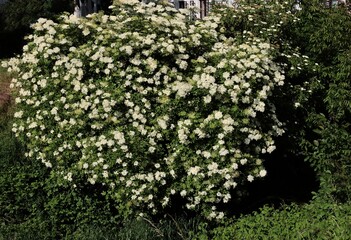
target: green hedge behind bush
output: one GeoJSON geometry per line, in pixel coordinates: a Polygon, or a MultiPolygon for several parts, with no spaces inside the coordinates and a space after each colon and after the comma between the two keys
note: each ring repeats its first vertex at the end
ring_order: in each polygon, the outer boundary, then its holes
{"type": "Polygon", "coordinates": [[[319,64],[319,68],[311,82],[311,89],[313,93],[309,99],[309,103],[302,110],[307,114],[304,134],[301,139],[301,144],[306,160],[313,166],[319,177],[321,184],[321,194],[336,201],[345,202],[351,200],[351,169],[350,165],[351,153],[351,75],[351,50],[350,46],[351,32],[351,16],[345,7],[327,9],[315,1],[304,1],[303,10],[297,15],[301,20],[295,23],[291,37],[293,44],[301,48],[302,53],[306,55],[319,64]]]}

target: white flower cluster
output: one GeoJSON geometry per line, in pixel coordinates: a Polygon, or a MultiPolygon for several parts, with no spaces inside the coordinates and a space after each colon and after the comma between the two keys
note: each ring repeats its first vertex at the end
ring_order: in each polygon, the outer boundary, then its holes
{"type": "Polygon", "coordinates": [[[178,194],[187,200],[186,208],[198,210],[212,220],[223,218],[224,213],[215,211],[217,202],[228,203],[233,196],[231,190],[243,183],[265,176],[266,172],[259,157],[262,153],[270,153],[275,149],[274,138],[284,132],[275,114],[275,107],[268,99],[274,88],[284,84],[284,73],[274,62],[270,53],[271,45],[259,38],[249,37],[242,39],[227,38],[217,30],[221,17],[216,15],[193,23],[187,17],[168,5],[142,4],[134,3],[114,8],[114,14],[110,16],[97,14],[81,19],[63,16],[60,23],[40,19],[33,26],[35,33],[29,37],[29,42],[20,58],[11,60],[5,64],[11,71],[18,72],[18,77],[12,81],[12,87],[18,90],[16,120],[12,129],[16,136],[23,138],[29,149],[28,156],[43,162],[57,177],[79,187],[78,179],[86,179],[87,184],[101,184],[109,187],[107,193],[119,206],[124,204],[133,214],[158,212],[171,201],[173,195],[178,194]]]}

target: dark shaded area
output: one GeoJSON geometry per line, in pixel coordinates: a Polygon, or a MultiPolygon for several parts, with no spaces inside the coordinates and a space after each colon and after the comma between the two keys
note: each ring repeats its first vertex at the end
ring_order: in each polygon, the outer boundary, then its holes
{"type": "MultiPolygon", "coordinates": [[[[233,191],[233,197],[232,201],[226,204],[219,204],[218,209],[227,212],[231,215],[239,217],[242,214],[250,214],[266,205],[279,209],[282,205],[291,203],[300,204],[308,203],[313,198],[313,193],[318,191],[320,186],[316,173],[308,162],[304,161],[304,156],[293,153],[289,151],[291,144],[289,137],[285,135],[275,140],[277,149],[270,154],[265,156],[264,165],[267,171],[267,175],[260,179],[256,178],[252,183],[247,182],[247,184],[241,186],[239,190],[242,191],[242,196],[238,197],[237,192],[233,191]]],[[[196,217],[196,213],[182,209],[187,202],[186,200],[176,194],[172,199],[171,204],[164,211],[173,216],[185,215],[189,217],[196,217]]],[[[156,219],[163,216],[156,216],[156,219]]]]}
{"type": "MultiPolygon", "coordinates": [[[[73,13],[74,7],[74,1],[70,0],[53,0],[49,1],[37,0],[9,0],[5,3],[0,5],[0,58],[9,58],[21,53],[24,45],[27,42],[24,40],[25,36],[31,33],[30,24],[34,23],[40,17],[51,19],[55,19],[59,15],[64,12],[73,13]]],[[[107,13],[110,13],[109,7],[112,3],[112,0],[102,0],[101,5],[99,9],[107,13]]]]}
{"type": "Polygon", "coordinates": [[[242,188],[248,191],[239,201],[234,203],[230,211],[236,215],[251,213],[266,205],[277,208],[284,204],[296,203],[301,204],[308,203],[313,198],[313,192],[317,192],[320,188],[319,177],[314,169],[309,162],[306,162],[306,156],[304,151],[301,147],[301,140],[307,137],[312,139],[314,132],[310,129],[306,128],[306,116],[307,112],[302,108],[296,108],[292,105],[295,102],[287,99],[299,99],[293,90],[299,84],[303,82],[303,79],[309,79],[312,77],[307,73],[301,73],[299,77],[295,77],[291,80],[288,75],[287,82],[296,84],[296,86],[288,84],[284,85],[281,89],[276,89],[272,95],[272,100],[276,107],[276,113],[279,120],[284,123],[285,133],[281,136],[274,139],[276,148],[271,154],[265,154],[261,156],[264,161],[264,165],[267,171],[267,175],[261,179],[256,179],[252,183],[248,183],[242,188]]]}
{"type": "Polygon", "coordinates": [[[247,214],[257,210],[265,205],[267,205],[278,208],[283,204],[295,203],[300,204],[309,202],[312,198],[314,192],[318,191],[319,187],[319,183],[316,174],[309,163],[305,162],[302,156],[294,156],[290,153],[284,151],[288,142],[284,137],[276,140],[277,148],[264,162],[268,175],[261,180],[257,180],[247,185],[248,195],[241,199],[240,203],[233,205],[231,210],[235,215],[240,214],[247,214]]]}
{"type": "Polygon", "coordinates": [[[24,36],[30,31],[23,29],[19,29],[15,31],[0,31],[0,59],[3,58],[9,58],[14,56],[17,54],[21,53],[22,49],[22,48],[25,43],[24,36]]]}
{"type": "Polygon", "coordinates": [[[53,19],[60,13],[65,11],[69,12],[72,11],[73,7],[69,0],[60,0],[62,1],[55,0],[51,1],[33,0],[28,1],[14,0],[9,0],[5,3],[0,5],[0,58],[7,58],[12,57],[22,52],[22,48],[25,43],[24,37],[32,32],[29,26],[37,20],[37,19],[41,17],[53,19]]]}

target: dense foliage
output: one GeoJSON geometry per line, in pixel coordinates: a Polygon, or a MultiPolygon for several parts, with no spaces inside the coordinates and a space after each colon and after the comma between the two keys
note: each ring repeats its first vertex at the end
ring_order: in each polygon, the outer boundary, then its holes
{"type": "Polygon", "coordinates": [[[327,239],[348,239],[351,233],[351,217],[350,219],[351,208],[349,204],[341,205],[329,203],[318,202],[314,202],[304,206],[293,205],[285,207],[279,210],[268,207],[264,207],[259,211],[247,216],[243,216],[234,223],[226,227],[221,227],[214,230],[211,234],[209,239],[223,240],[242,239],[277,239],[327,239]]]}
{"type": "Polygon", "coordinates": [[[306,158],[315,169],[319,176],[322,184],[322,191],[325,191],[325,196],[331,197],[335,200],[343,202],[350,200],[351,182],[350,176],[351,172],[350,164],[351,150],[351,127],[350,123],[351,109],[351,63],[350,58],[351,50],[350,45],[351,29],[351,15],[343,5],[337,8],[327,9],[322,7],[314,1],[305,3],[303,10],[298,16],[302,20],[297,22],[293,29],[292,39],[295,45],[300,46],[303,53],[309,56],[314,61],[319,63],[319,67],[315,77],[311,82],[311,89],[313,93],[309,99],[309,104],[304,106],[303,110],[307,117],[307,121],[305,134],[302,140],[302,144],[306,158]]]}

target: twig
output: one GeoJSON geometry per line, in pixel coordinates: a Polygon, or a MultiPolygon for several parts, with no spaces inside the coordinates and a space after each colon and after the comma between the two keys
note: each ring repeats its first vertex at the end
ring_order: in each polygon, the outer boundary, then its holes
{"type": "Polygon", "coordinates": [[[141,218],[144,219],[146,221],[153,227],[155,231],[158,235],[159,236],[164,237],[164,235],[160,229],[152,222],[148,219],[144,217],[141,218]]]}
{"type": "Polygon", "coordinates": [[[184,233],[175,219],[169,214],[167,215],[172,219],[175,224],[177,229],[178,229],[178,235],[184,240],[186,239],[183,234],[184,234],[184,233]]]}

